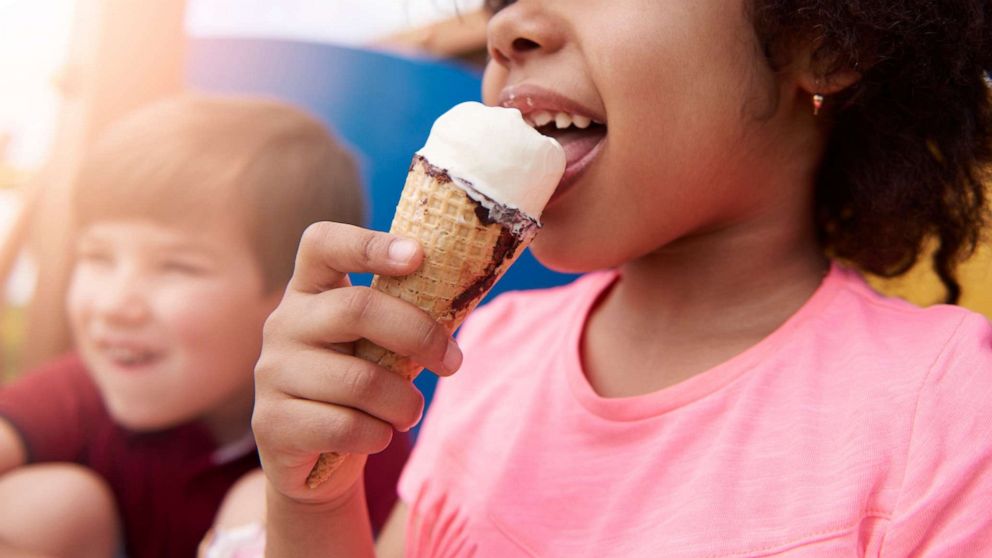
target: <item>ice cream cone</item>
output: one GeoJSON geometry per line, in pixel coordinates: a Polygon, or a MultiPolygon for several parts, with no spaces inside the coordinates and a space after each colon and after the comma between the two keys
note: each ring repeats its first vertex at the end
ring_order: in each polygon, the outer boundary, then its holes
{"type": "MultiPolygon", "coordinates": [[[[470,184],[456,182],[445,170],[434,166],[422,156],[415,156],[390,229],[391,234],[418,240],[424,248],[425,258],[420,268],[413,274],[401,277],[374,276],[372,283],[373,288],[415,304],[452,332],[456,329],[524,250],[538,229],[538,224],[525,216],[497,204],[472,191],[470,184]]],[[[354,347],[356,356],[376,363],[412,381],[422,369],[418,364],[366,340],[359,340],[354,347]]],[[[306,481],[311,488],[319,485],[330,475],[344,456],[331,453],[322,455],[306,481]]]]}

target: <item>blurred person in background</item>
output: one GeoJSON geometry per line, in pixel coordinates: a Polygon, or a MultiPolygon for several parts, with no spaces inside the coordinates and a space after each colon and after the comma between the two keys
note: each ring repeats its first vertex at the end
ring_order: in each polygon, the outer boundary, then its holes
{"type": "MultiPolygon", "coordinates": [[[[193,556],[230,487],[260,466],[250,426],[253,401],[252,372],[260,350],[263,323],[279,301],[292,273],[299,238],[311,223],[328,220],[361,225],[366,205],[355,162],[319,122],[298,110],[273,101],[188,95],[149,106],[111,127],[84,162],[73,196],[75,257],[67,308],[77,350],[0,389],[0,555],[170,557],[193,556]]],[[[409,450],[408,440],[400,435],[388,450],[370,460],[368,511],[381,524],[396,500],[395,483],[409,450]]]]}

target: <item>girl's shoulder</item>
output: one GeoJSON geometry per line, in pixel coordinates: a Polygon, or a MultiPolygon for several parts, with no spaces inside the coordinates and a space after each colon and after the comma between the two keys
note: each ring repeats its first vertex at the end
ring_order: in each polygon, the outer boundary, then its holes
{"type": "MultiPolygon", "coordinates": [[[[953,339],[983,339],[987,342],[992,334],[992,325],[986,317],[963,307],[944,304],[921,307],[900,298],[883,294],[875,290],[856,272],[835,265],[827,281],[833,281],[838,294],[834,299],[832,316],[861,331],[869,329],[880,335],[887,335],[916,340],[930,339],[932,343],[942,344],[953,339]]],[[[988,344],[987,349],[992,350],[992,344],[988,344]]]]}
{"type": "Polygon", "coordinates": [[[913,377],[924,385],[950,380],[949,376],[963,376],[952,383],[966,385],[976,382],[992,387],[992,323],[983,315],[961,307],[942,304],[920,307],[899,298],[884,295],[874,290],[856,272],[835,268],[828,281],[833,281],[835,293],[819,314],[818,327],[814,329],[818,336],[832,339],[830,346],[834,351],[852,355],[860,362],[872,362],[878,381],[889,384],[896,370],[904,377],[913,377]]]}

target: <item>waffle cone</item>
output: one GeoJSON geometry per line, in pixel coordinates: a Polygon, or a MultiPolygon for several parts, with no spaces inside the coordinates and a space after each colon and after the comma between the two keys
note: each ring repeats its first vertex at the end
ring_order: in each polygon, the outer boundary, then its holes
{"type": "MultiPolygon", "coordinates": [[[[372,283],[373,288],[415,304],[452,332],[456,329],[524,250],[530,239],[526,234],[522,240],[501,224],[485,222],[485,211],[480,218],[479,205],[447,174],[420,157],[415,157],[409,173],[390,230],[395,235],[418,240],[424,248],[425,258],[420,268],[412,274],[401,277],[374,276],[372,283]]],[[[409,380],[414,379],[423,368],[416,363],[364,339],[355,343],[355,356],[378,364],[409,380]]],[[[329,476],[343,457],[337,454],[322,454],[307,480],[309,486],[316,487],[329,476]]]]}

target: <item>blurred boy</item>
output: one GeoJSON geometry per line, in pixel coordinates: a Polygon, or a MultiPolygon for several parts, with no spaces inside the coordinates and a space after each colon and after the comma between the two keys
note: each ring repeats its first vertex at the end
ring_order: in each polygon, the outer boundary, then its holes
{"type": "MultiPolygon", "coordinates": [[[[259,466],[250,429],[253,395],[252,371],[260,349],[262,323],[276,305],[291,274],[299,237],[310,223],[325,220],[361,224],[365,210],[354,161],[315,120],[276,102],[189,96],[148,107],[111,128],[84,163],[75,192],[76,254],[67,307],[78,352],[25,376],[0,392],[0,555],[111,556],[123,548],[129,558],[193,556],[225,493],[238,479],[259,466]]],[[[369,463],[370,512],[381,522],[394,503],[396,480],[409,448],[404,437],[369,463]]]]}

